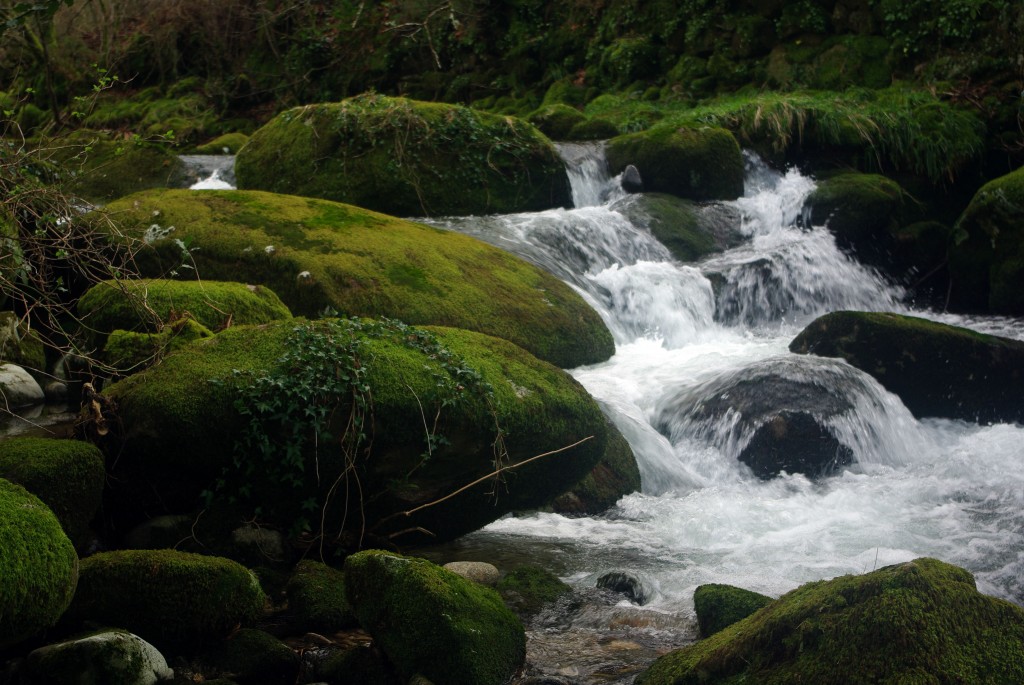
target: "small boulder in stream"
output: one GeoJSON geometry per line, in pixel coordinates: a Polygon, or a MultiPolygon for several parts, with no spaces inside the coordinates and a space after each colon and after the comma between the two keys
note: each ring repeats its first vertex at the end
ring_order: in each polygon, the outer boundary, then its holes
{"type": "Polygon", "coordinates": [[[1024,375],[1024,342],[985,334],[920,318],[887,313],[840,311],[820,317],[807,326],[790,344],[790,351],[824,357],[838,357],[872,376],[887,389],[898,396],[916,417],[930,416],[981,422],[1024,422],[1024,402],[1020,390],[1024,375]]]}

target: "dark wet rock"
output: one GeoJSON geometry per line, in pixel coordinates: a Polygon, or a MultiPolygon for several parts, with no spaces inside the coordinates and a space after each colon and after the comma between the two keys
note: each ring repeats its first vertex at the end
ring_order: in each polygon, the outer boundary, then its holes
{"type": "Polygon", "coordinates": [[[701,636],[707,637],[748,616],[773,601],[770,597],[745,589],[723,584],[706,584],[697,587],[694,593],[694,604],[701,636]]]}
{"type": "Polygon", "coordinates": [[[290,685],[296,682],[299,671],[300,661],[299,657],[292,649],[270,634],[254,629],[241,629],[232,634],[225,642],[206,653],[202,659],[209,671],[231,679],[239,685],[290,685]]]}
{"type": "Polygon", "coordinates": [[[616,427],[609,420],[608,425],[608,443],[601,459],[591,472],[570,490],[554,499],[551,506],[552,511],[570,516],[579,516],[600,514],[616,504],[623,496],[639,491],[641,487],[641,477],[635,456],[628,442],[616,427]]]}
{"type": "Polygon", "coordinates": [[[650,599],[653,591],[643,580],[632,574],[621,572],[610,572],[599,577],[596,584],[598,588],[603,588],[622,595],[637,605],[644,606],[650,599]]]}
{"type": "Polygon", "coordinates": [[[678,261],[689,262],[698,260],[706,255],[722,251],[740,244],[744,239],[739,230],[741,218],[736,208],[718,203],[698,203],[666,194],[654,193],[644,193],[627,197],[613,203],[612,208],[624,215],[637,225],[646,227],[671,253],[678,261]]]}
{"type": "Polygon", "coordinates": [[[538,566],[528,565],[513,569],[498,582],[496,588],[508,605],[522,615],[528,616],[538,613],[546,605],[556,602],[559,598],[572,594],[572,588],[549,571],[538,566]]]}
{"type": "Polygon", "coordinates": [[[918,417],[933,416],[983,422],[1024,422],[1024,402],[1020,390],[1024,375],[1024,342],[984,334],[915,317],[884,313],[841,311],[820,317],[806,327],[790,344],[790,351],[824,357],[838,357],[869,374],[890,391],[899,396],[908,409],[918,417]]]}
{"type": "Polygon", "coordinates": [[[643,182],[639,171],[635,165],[628,164],[621,174],[620,183],[621,187],[628,193],[638,193],[643,191],[643,182]]]}

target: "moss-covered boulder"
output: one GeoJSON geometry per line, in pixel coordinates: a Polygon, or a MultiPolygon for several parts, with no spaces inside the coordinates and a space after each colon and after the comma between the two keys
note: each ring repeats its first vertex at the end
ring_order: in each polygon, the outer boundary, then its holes
{"type": "Polygon", "coordinates": [[[12,437],[0,441],[0,477],[21,485],[41,499],[55,515],[67,535],[79,550],[90,541],[90,524],[100,508],[105,480],[104,455],[92,444],[84,441],[26,437],[12,437]]]}
{"type": "Polygon", "coordinates": [[[156,333],[161,331],[166,323],[184,318],[191,318],[209,329],[218,330],[232,325],[259,324],[291,317],[291,312],[272,290],[265,286],[206,280],[198,281],[154,280],[104,281],[97,284],[84,293],[77,303],[77,309],[94,334],[103,335],[118,330],[156,333]]]}
{"type": "Polygon", "coordinates": [[[723,584],[706,584],[697,587],[694,592],[694,605],[701,637],[708,637],[745,618],[774,600],[770,597],[745,589],[723,584]]]}
{"type": "Polygon", "coordinates": [[[26,369],[43,373],[46,369],[45,353],[43,344],[37,333],[26,328],[14,312],[0,312],[0,361],[8,362],[26,369]]]}
{"type": "Polygon", "coordinates": [[[361,625],[370,633],[404,680],[418,673],[432,682],[454,685],[503,685],[517,672],[525,657],[525,634],[521,622],[504,604],[495,591],[473,583],[427,561],[378,551],[368,551],[351,556],[346,560],[345,569],[348,595],[361,625]]]}
{"type": "Polygon", "coordinates": [[[397,216],[459,215],[532,211],[572,205],[566,170],[549,140],[531,125],[517,118],[490,114],[460,106],[365,94],[336,103],[309,105],[285,111],[254,133],[235,159],[238,188],[272,191],[340,201],[397,216]]]}
{"type": "Polygon", "coordinates": [[[214,333],[188,315],[168,322],[159,333],[149,333],[121,330],[113,330],[107,338],[102,350],[102,358],[107,364],[125,374],[139,370],[155,363],[169,353],[197,340],[212,337],[214,333]]]}
{"type": "Polygon", "coordinates": [[[903,190],[896,181],[877,174],[843,173],[821,181],[806,200],[805,207],[809,210],[812,225],[825,225],[836,238],[837,245],[842,249],[856,255],[860,261],[883,265],[889,262],[895,245],[895,238],[903,221],[901,216],[905,200],[903,190]]]}
{"type": "Polygon", "coordinates": [[[235,154],[248,142],[249,136],[243,133],[237,132],[232,132],[221,135],[207,142],[197,146],[195,150],[197,154],[210,155],[235,154]]]}
{"type": "Polygon", "coordinates": [[[204,488],[258,507],[264,521],[292,529],[370,531],[380,535],[407,531],[409,541],[424,529],[445,540],[479,528],[510,510],[540,506],[571,487],[593,468],[607,448],[610,428],[593,398],[569,375],[506,341],[467,331],[443,328],[415,329],[394,321],[331,320],[276,322],[258,327],[234,327],[171,355],[158,366],[117,383],[104,393],[115,404],[121,432],[104,447],[117,456],[111,488],[112,503],[151,513],[155,507],[190,511],[204,488]],[[495,471],[563,447],[568,449],[490,477],[495,471]],[[433,506],[424,507],[476,481],[477,485],[433,506]]]}
{"type": "Polygon", "coordinates": [[[226,641],[205,653],[201,658],[206,673],[229,679],[239,685],[292,685],[296,682],[300,668],[300,659],[297,653],[275,637],[263,631],[249,628],[243,628],[234,632],[226,641]]]}
{"type": "Polygon", "coordinates": [[[129,234],[150,240],[152,249],[138,254],[137,261],[146,273],[155,277],[182,263],[180,240],[191,246],[188,257],[204,279],[242,280],[272,288],[296,315],[320,315],[326,307],[346,315],[393,317],[412,324],[436,324],[476,330],[510,340],[543,359],[565,368],[606,360],[614,353],[613,338],[600,318],[575,291],[551,275],[503,251],[463,235],[327,201],[257,192],[229,191],[165,191],[140,194],[108,206],[129,234]],[[161,228],[153,230],[154,212],[161,228]]]}
{"type": "Polygon", "coordinates": [[[295,568],[285,587],[289,613],[293,621],[305,631],[328,633],[342,629],[354,627],[357,623],[345,593],[345,580],[344,573],[323,563],[310,560],[303,560],[295,568]]]}
{"type": "Polygon", "coordinates": [[[1010,683],[1024,680],[1024,612],[1018,605],[978,593],[970,572],[934,559],[922,559],[887,567],[862,576],[845,576],[802,586],[745,619],[693,645],[661,657],[637,679],[638,685],[678,685],[686,683],[816,683],[820,685],[845,685],[863,683],[1010,683]]]}
{"type": "Polygon", "coordinates": [[[820,317],[806,327],[790,344],[790,351],[826,357],[839,357],[872,376],[891,392],[899,396],[908,409],[918,417],[933,416],[984,422],[1024,422],[1024,403],[1021,399],[1020,385],[1024,378],[1024,342],[984,334],[919,318],[894,314],[842,311],[820,317]]]}
{"type": "Polygon", "coordinates": [[[587,120],[587,116],[579,110],[566,104],[557,103],[543,106],[528,116],[527,121],[535,126],[545,135],[554,140],[570,140],[570,131],[578,124],[587,120]]]}
{"type": "Polygon", "coordinates": [[[608,164],[612,173],[620,173],[630,163],[639,169],[646,190],[666,193],[696,201],[737,199],[743,192],[744,166],[739,144],[729,131],[721,128],[660,125],[644,131],[617,136],[609,141],[607,151],[608,164]]]}
{"type": "Polygon", "coordinates": [[[73,546],[54,515],[39,499],[19,485],[0,479],[0,618],[0,649],[19,642],[56,623],[72,599],[78,578],[78,559],[73,546]]]}
{"type": "Polygon", "coordinates": [[[656,193],[643,193],[628,196],[615,202],[612,207],[637,225],[646,227],[671,253],[673,257],[682,262],[694,262],[707,255],[738,245],[745,239],[739,230],[741,218],[733,208],[719,204],[700,204],[671,195],[656,193]]]}
{"type": "Polygon", "coordinates": [[[30,682],[51,685],[80,685],[84,683],[102,683],[106,685],[151,685],[159,681],[170,680],[174,675],[163,656],[155,647],[139,637],[123,630],[103,630],[36,649],[29,654],[26,660],[26,672],[30,682]]]}
{"type": "Polygon", "coordinates": [[[610,426],[608,444],[600,461],[587,475],[569,491],[558,496],[552,503],[552,510],[558,513],[569,515],[595,515],[603,512],[611,507],[623,496],[641,490],[641,478],[637,461],[630,445],[618,430],[610,426]]]}
{"type": "Polygon", "coordinates": [[[530,616],[537,613],[546,605],[556,602],[561,598],[572,593],[572,588],[548,570],[536,565],[524,565],[516,568],[509,572],[498,582],[496,589],[509,606],[524,616],[530,616]]]}
{"type": "Polygon", "coordinates": [[[98,553],[81,561],[78,587],[66,617],[70,621],[87,621],[127,629],[163,650],[195,648],[225,639],[240,623],[252,622],[263,610],[266,598],[255,575],[244,567],[227,559],[167,550],[124,550],[98,553]]]}
{"type": "Polygon", "coordinates": [[[954,228],[954,244],[950,249],[950,269],[953,303],[963,308],[1015,315],[1024,314],[1024,290],[1020,286],[1024,276],[1024,167],[988,183],[976,193],[954,228]]]}

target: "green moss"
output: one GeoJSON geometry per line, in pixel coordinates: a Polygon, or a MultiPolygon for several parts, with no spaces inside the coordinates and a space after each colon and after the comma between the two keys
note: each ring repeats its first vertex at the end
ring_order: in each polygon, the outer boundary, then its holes
{"type": "Polygon", "coordinates": [[[182,318],[166,324],[160,333],[140,333],[132,331],[116,330],[110,333],[103,348],[103,357],[106,363],[123,373],[131,373],[156,363],[169,353],[191,342],[212,337],[213,332],[191,318],[182,318]]]}
{"type": "Polygon", "coordinates": [[[993,312],[1017,315],[1024,314],[1024,295],[1018,281],[1024,254],[1024,167],[986,184],[976,193],[954,228],[954,244],[950,249],[950,270],[953,282],[953,293],[956,303],[965,308],[979,309],[987,306],[993,312]]]}
{"type": "Polygon", "coordinates": [[[82,560],[77,591],[68,612],[69,618],[117,625],[137,634],[161,649],[192,648],[223,639],[239,624],[254,620],[264,608],[265,597],[255,576],[243,566],[226,559],[166,550],[126,550],[99,553],[82,560]]]}
{"type": "Polygon", "coordinates": [[[693,200],[725,200],[737,198],[743,191],[743,161],[738,143],[729,131],[719,128],[703,127],[699,128],[659,125],[649,130],[620,136],[609,141],[607,155],[610,171],[618,173],[631,163],[639,169],[646,190],[662,192],[693,200]]]}
{"type": "Polygon", "coordinates": [[[0,617],[0,648],[15,644],[56,623],[74,595],[78,573],[78,560],[73,546],[54,515],[40,500],[19,485],[0,479],[0,617]]]}
{"type": "Polygon", "coordinates": [[[106,685],[137,685],[141,683],[155,682],[172,674],[164,658],[155,648],[129,632],[115,629],[99,631],[77,636],[63,642],[48,645],[30,652],[26,661],[26,669],[30,682],[59,683],[102,683],[106,685]]]}
{"type": "Polygon", "coordinates": [[[581,121],[573,126],[566,135],[567,139],[580,141],[593,140],[602,140],[612,138],[620,133],[618,127],[610,120],[599,117],[595,117],[581,121]]]}
{"type": "Polygon", "coordinates": [[[525,658],[525,634],[519,620],[504,605],[496,592],[468,581],[425,560],[399,556],[377,551],[369,551],[350,556],[345,565],[347,588],[356,615],[404,679],[419,673],[434,682],[456,685],[501,685],[515,674],[525,658]]]}
{"type": "Polygon", "coordinates": [[[462,107],[367,94],[332,104],[312,105],[283,112],[256,133],[239,153],[235,166],[239,188],[266,190],[340,201],[399,216],[496,213],[539,210],[572,204],[566,173],[551,143],[534,127],[516,118],[493,115],[462,107]]]}
{"type": "Polygon", "coordinates": [[[104,455],[93,445],[83,441],[16,437],[0,440],[0,477],[21,485],[38,497],[50,508],[71,540],[80,548],[89,541],[90,524],[100,507],[105,480],[104,455]]]}
{"type": "Polygon", "coordinates": [[[526,565],[512,570],[498,582],[496,589],[512,608],[523,614],[529,615],[536,614],[545,606],[572,592],[572,588],[563,582],[556,576],[540,566],[526,565]]]}
{"type": "Polygon", "coordinates": [[[596,313],[570,288],[549,274],[514,256],[469,237],[337,203],[250,191],[167,191],[146,193],[109,205],[109,211],[118,216],[125,230],[139,238],[150,232],[154,212],[159,212],[160,226],[175,227],[166,238],[152,242],[153,250],[138,254],[137,262],[145,272],[156,275],[181,262],[180,248],[173,240],[186,240],[192,249],[190,255],[203,279],[242,279],[272,288],[296,314],[317,315],[327,306],[346,315],[387,316],[414,324],[429,323],[477,330],[513,341],[541,358],[566,368],[605,360],[615,351],[611,335],[596,313]]]}
{"type": "Polygon", "coordinates": [[[861,260],[869,263],[876,262],[890,255],[896,241],[896,235],[903,222],[902,217],[906,200],[904,191],[896,181],[875,174],[843,173],[823,180],[806,200],[812,223],[816,225],[826,225],[835,236],[840,247],[856,253],[861,260]]]}
{"type": "Polygon", "coordinates": [[[296,681],[300,667],[300,657],[288,646],[273,636],[260,630],[245,628],[234,632],[223,644],[205,654],[201,661],[206,665],[205,669],[229,678],[240,685],[293,685],[296,681]]]}
{"type": "Polygon", "coordinates": [[[642,195],[632,196],[616,204],[617,211],[621,211],[635,223],[646,227],[671,253],[674,258],[683,262],[693,262],[711,253],[719,251],[723,248],[718,242],[715,235],[702,226],[698,212],[698,206],[693,202],[669,195],[654,193],[646,193],[642,195]]]}
{"type": "Polygon", "coordinates": [[[694,604],[701,636],[707,637],[745,618],[773,601],[770,597],[748,590],[728,585],[716,584],[699,585],[694,592],[694,604]]]}
{"type": "Polygon", "coordinates": [[[554,140],[569,140],[569,132],[577,125],[587,120],[586,116],[576,108],[563,104],[550,104],[545,106],[529,115],[527,121],[538,128],[545,135],[554,140]]]}
{"type": "Polygon", "coordinates": [[[199,154],[210,154],[214,155],[223,154],[236,154],[241,147],[248,141],[249,136],[243,133],[234,132],[221,135],[206,143],[197,146],[195,151],[199,154]]]}
{"type": "Polygon", "coordinates": [[[289,611],[304,631],[329,632],[356,626],[356,622],[345,593],[345,578],[343,573],[322,563],[309,560],[304,560],[297,565],[285,588],[288,601],[289,611]]]}
{"type": "Polygon", "coordinates": [[[291,317],[291,313],[272,290],[263,286],[205,280],[201,281],[154,280],[102,281],[91,288],[78,300],[77,311],[89,324],[91,330],[101,343],[102,336],[116,330],[158,333],[168,325],[180,319],[190,318],[207,328],[217,330],[231,325],[258,324],[291,317]]]}
{"type": "Polygon", "coordinates": [[[964,570],[936,560],[923,558],[860,576],[848,576],[803,585],[753,615],[696,644],[662,657],[636,681],[642,685],[758,682],[766,685],[797,682],[851,685],[882,682],[981,683],[1019,682],[1024,676],[1024,612],[1012,603],[978,594],[972,576],[964,570]]]}
{"type": "Polygon", "coordinates": [[[14,312],[0,312],[0,359],[33,371],[46,371],[45,348],[39,336],[33,331],[26,330],[21,324],[20,318],[14,312]]]}

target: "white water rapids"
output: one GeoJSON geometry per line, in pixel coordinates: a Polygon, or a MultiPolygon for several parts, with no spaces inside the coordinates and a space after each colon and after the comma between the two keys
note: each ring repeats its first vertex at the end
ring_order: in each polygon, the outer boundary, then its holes
{"type": "MultiPolygon", "coordinates": [[[[567,156],[578,208],[530,214],[449,219],[433,223],[479,237],[534,262],[570,283],[597,309],[616,338],[616,354],[607,362],[570,371],[599,402],[632,445],[642,473],[643,492],[629,495],[603,516],[577,519],[544,512],[505,518],[457,542],[445,554],[470,558],[542,562],[578,587],[590,587],[607,571],[624,571],[640,578],[654,593],[643,610],[630,609],[631,636],[668,627],[681,639],[693,637],[692,592],[701,583],[727,583],[776,596],[808,581],[855,573],[923,556],[937,557],[974,572],[980,591],[1024,604],[1024,427],[915,419],[895,396],[846,363],[788,353],[789,341],[816,316],[839,309],[900,311],[1004,335],[1024,338],[1024,324],[1017,320],[946,315],[910,310],[901,303],[902,291],[842,254],[825,227],[798,228],[801,209],[815,182],[794,170],[779,174],[748,156],[745,196],[725,206],[737,216],[744,243],[696,264],[676,263],[645,227],[631,222],[621,210],[630,201],[602,172],[597,149],[588,157],[575,146],[567,156]],[[838,475],[814,482],[798,475],[760,481],[734,457],[744,438],[730,425],[701,425],[664,413],[675,397],[699,397],[704,387],[727,375],[757,370],[766,364],[783,367],[788,374],[828,385],[843,376],[854,409],[835,419],[833,431],[853,448],[856,463],[838,475]]],[[[625,603],[587,621],[594,628],[621,625],[625,603]]]]}
{"type": "Polygon", "coordinates": [[[915,419],[895,396],[846,363],[788,353],[789,341],[816,316],[839,309],[899,311],[1024,339],[1024,322],[1010,319],[945,315],[906,308],[901,290],[840,253],[825,227],[798,228],[802,205],[815,183],[795,170],[779,174],[749,156],[745,196],[701,211],[733,218],[744,242],[696,264],[678,264],[645,227],[627,219],[629,203],[637,202],[604,173],[599,147],[565,148],[577,208],[539,213],[437,220],[430,223],[475,236],[521,256],[569,282],[598,310],[616,339],[616,354],[607,362],[570,371],[599,402],[632,446],[642,474],[642,492],[626,496],[606,515],[577,519],[544,512],[506,518],[427,556],[487,560],[505,566],[531,562],[546,566],[579,588],[589,588],[605,572],[622,571],[638,577],[651,591],[651,601],[640,609],[627,603],[589,608],[557,625],[530,630],[531,662],[543,664],[540,671],[582,678],[581,682],[618,682],[661,650],[695,638],[692,597],[696,585],[712,582],[733,584],[775,597],[808,581],[855,573],[927,555],[972,570],[981,591],[1024,605],[1024,427],[915,419]],[[853,450],[856,463],[835,476],[814,482],[796,474],[762,482],[735,458],[748,436],[733,423],[674,415],[671,408],[706,393],[725,377],[769,368],[840,391],[853,408],[831,419],[832,430],[853,450]]]}

